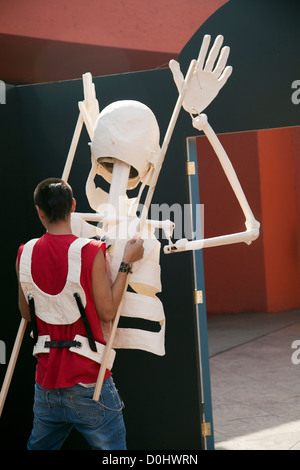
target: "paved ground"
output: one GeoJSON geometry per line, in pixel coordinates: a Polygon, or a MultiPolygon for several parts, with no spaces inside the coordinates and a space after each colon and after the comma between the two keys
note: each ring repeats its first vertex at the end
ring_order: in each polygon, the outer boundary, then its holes
{"type": "Polygon", "coordinates": [[[300,361],[300,310],[279,313],[255,313],[215,316],[208,319],[208,330],[209,344],[215,450],[300,450],[300,364],[292,364],[292,354],[300,361]],[[299,340],[298,349],[292,349],[292,342],[299,340]]]}

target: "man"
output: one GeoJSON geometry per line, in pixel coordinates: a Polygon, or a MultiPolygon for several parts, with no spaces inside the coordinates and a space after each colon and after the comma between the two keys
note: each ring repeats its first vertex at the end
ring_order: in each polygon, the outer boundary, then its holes
{"type": "Polygon", "coordinates": [[[81,239],[72,234],[71,225],[71,215],[76,208],[71,187],[61,179],[49,178],[39,183],[34,193],[34,200],[40,221],[47,231],[41,238],[32,240],[18,249],[17,270],[19,281],[19,306],[22,316],[27,320],[32,322],[35,344],[34,353],[37,357],[33,428],[27,445],[28,449],[39,450],[60,449],[64,441],[74,426],[82,434],[93,449],[112,450],[126,450],[125,429],[122,413],[122,405],[110,372],[107,368],[99,402],[92,400],[96,380],[98,375],[105,344],[100,322],[110,322],[114,317],[122,298],[128,273],[131,269],[131,264],[143,257],[143,242],[139,240],[131,240],[126,244],[120,269],[114,282],[111,286],[106,273],[105,252],[105,244],[95,240],[81,239]]]}

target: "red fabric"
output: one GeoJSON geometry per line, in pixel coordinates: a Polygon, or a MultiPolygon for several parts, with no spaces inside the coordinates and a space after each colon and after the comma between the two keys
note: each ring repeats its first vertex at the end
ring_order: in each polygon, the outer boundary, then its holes
{"type": "MultiPolygon", "coordinates": [[[[95,383],[99,372],[99,364],[87,358],[71,352],[66,348],[51,348],[49,354],[39,354],[36,370],[36,382],[46,389],[71,387],[77,383],[95,383]]],[[[32,255],[32,277],[37,286],[46,293],[54,295],[59,293],[65,285],[68,269],[68,249],[70,245],[77,237],[73,235],[54,235],[47,233],[35,243],[32,255]]],[[[95,257],[100,247],[105,255],[105,244],[92,239],[82,250],[81,284],[85,292],[87,301],[85,309],[95,340],[105,344],[101,327],[95,308],[92,295],[92,268],[95,257]]],[[[66,340],[73,340],[76,334],[86,335],[81,318],[71,325],[49,325],[37,317],[38,335],[50,335],[51,340],[55,341],[66,340]]],[[[19,248],[18,255],[19,261],[23,249],[23,245],[19,248]]],[[[107,370],[105,379],[112,373],[107,370]]]]}

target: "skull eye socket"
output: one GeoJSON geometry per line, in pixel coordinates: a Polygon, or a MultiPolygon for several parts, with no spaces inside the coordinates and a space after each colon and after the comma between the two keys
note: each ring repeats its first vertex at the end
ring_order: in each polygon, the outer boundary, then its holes
{"type": "Polygon", "coordinates": [[[138,173],[136,169],[132,166],[131,165],[129,176],[130,180],[132,178],[136,178],[138,175],[138,173]]]}

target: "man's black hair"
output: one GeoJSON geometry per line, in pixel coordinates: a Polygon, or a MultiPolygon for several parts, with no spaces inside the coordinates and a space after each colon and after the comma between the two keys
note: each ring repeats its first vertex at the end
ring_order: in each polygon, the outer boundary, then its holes
{"type": "Polygon", "coordinates": [[[69,184],[58,178],[49,178],[40,182],[37,186],[34,192],[34,203],[43,210],[50,223],[61,220],[65,220],[69,213],[71,212],[73,199],[73,192],[71,187],[69,184]]]}

